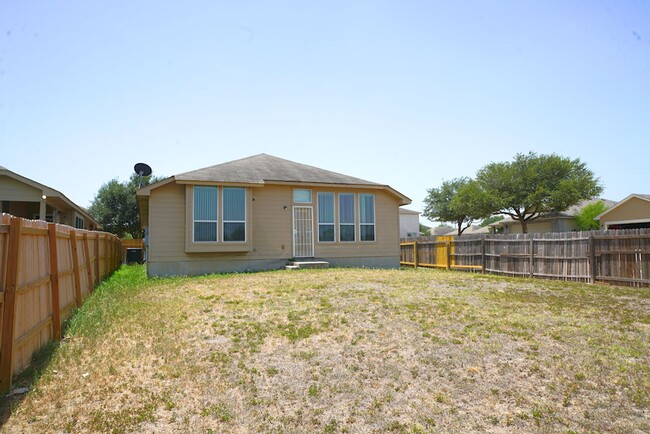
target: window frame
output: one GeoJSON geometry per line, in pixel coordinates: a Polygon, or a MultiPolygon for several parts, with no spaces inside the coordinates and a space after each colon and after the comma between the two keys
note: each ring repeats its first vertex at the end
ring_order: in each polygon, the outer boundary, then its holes
{"type": "Polygon", "coordinates": [[[218,217],[218,219],[221,215],[221,219],[222,237],[221,242],[226,243],[243,243],[247,242],[247,218],[246,195],[246,188],[242,187],[232,186],[222,186],[221,189],[221,213],[218,217]],[[226,208],[224,203],[225,199],[225,189],[238,190],[242,190],[244,195],[243,203],[244,209],[244,220],[226,220],[225,215],[226,208]],[[225,240],[226,233],[225,228],[226,223],[244,223],[244,240],[225,240]]]}
{"type": "Polygon", "coordinates": [[[376,199],[375,194],[371,193],[358,193],[359,219],[359,241],[364,243],[369,242],[376,242],[377,238],[376,229],[376,199]],[[368,197],[372,198],[372,223],[364,222],[362,220],[362,206],[361,202],[363,197],[368,197]],[[367,227],[372,226],[373,230],[372,232],[373,236],[373,240],[367,239],[363,239],[363,234],[362,227],[367,227]]]}
{"type": "Polygon", "coordinates": [[[337,224],[336,217],[336,196],[334,192],[317,192],[317,202],[316,200],[317,208],[317,217],[318,239],[317,237],[319,243],[336,243],[337,237],[337,232],[336,228],[337,224]],[[324,196],[326,195],[331,197],[332,201],[332,223],[321,223],[320,218],[320,199],[321,195],[324,196]],[[333,236],[331,240],[321,240],[321,234],[320,230],[321,226],[331,226],[332,228],[333,236]]]}
{"type": "Polygon", "coordinates": [[[293,191],[293,203],[300,204],[311,204],[313,201],[313,194],[312,189],[302,189],[294,188],[293,191]],[[296,197],[296,193],[299,192],[308,192],[309,194],[309,200],[307,201],[301,200],[297,200],[296,197]]]}
{"type": "Polygon", "coordinates": [[[356,194],[354,193],[344,192],[346,193],[338,193],[338,232],[338,242],[345,243],[352,243],[357,242],[357,223],[356,200],[356,194]],[[347,222],[343,223],[341,214],[342,210],[341,201],[343,197],[348,197],[351,196],[353,200],[351,201],[353,214],[351,223],[347,222]],[[353,240],[345,240],[341,239],[343,232],[342,227],[353,227],[353,240]]]}
{"type": "Polygon", "coordinates": [[[79,214],[75,213],[74,220],[75,218],[74,225],[75,229],[85,229],[85,219],[81,216],[79,214]],[[80,226],[79,227],[79,222],[82,225],[80,226]]]}
{"type": "Polygon", "coordinates": [[[218,186],[206,185],[192,185],[192,221],[191,225],[192,235],[192,243],[200,244],[209,243],[219,243],[219,215],[220,211],[219,200],[220,195],[218,186]],[[216,220],[196,220],[196,187],[201,188],[214,188],[216,192],[216,220]],[[215,240],[196,240],[196,223],[215,223],[215,240]]]}
{"type": "Polygon", "coordinates": [[[188,183],[184,185],[185,189],[185,253],[191,253],[248,252],[252,251],[250,220],[251,215],[250,210],[252,206],[252,194],[250,186],[246,185],[228,184],[188,183]],[[195,241],[194,224],[194,187],[216,187],[219,195],[217,202],[218,211],[216,225],[217,229],[217,241],[195,241]],[[228,187],[244,188],[244,212],[245,216],[244,227],[244,237],[245,241],[224,241],[223,230],[223,189],[228,187]]]}

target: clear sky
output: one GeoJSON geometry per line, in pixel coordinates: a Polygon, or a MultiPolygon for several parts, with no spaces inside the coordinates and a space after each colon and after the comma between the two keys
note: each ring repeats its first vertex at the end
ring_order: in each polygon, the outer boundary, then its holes
{"type": "Polygon", "coordinates": [[[0,0],[0,165],[60,191],[81,206],[89,206],[100,186],[112,179],[127,180],[136,162],[147,162],[158,176],[168,176],[260,153],[265,153],[392,186],[413,200],[409,208],[421,211],[427,188],[438,187],[443,180],[474,175],[479,168],[492,161],[509,161],[518,152],[555,153],[584,161],[604,183],[604,198],[619,200],[632,193],[650,193],[650,1],[547,0],[533,1],[182,1],[56,1],[0,0]]]}

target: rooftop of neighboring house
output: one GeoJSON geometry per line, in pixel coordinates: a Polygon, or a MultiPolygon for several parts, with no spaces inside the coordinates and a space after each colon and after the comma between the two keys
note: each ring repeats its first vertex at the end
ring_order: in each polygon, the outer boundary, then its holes
{"type": "Polygon", "coordinates": [[[41,191],[47,203],[52,205],[59,209],[70,208],[74,209],[80,214],[91,221],[97,226],[100,226],[96,220],[92,218],[86,209],[76,204],[59,191],[55,189],[23,176],[12,171],[3,166],[0,166],[0,176],[6,176],[41,191]]]}
{"type": "MultiPolygon", "coordinates": [[[[608,209],[616,204],[616,202],[611,200],[599,198],[595,199],[585,200],[568,208],[567,210],[559,212],[547,213],[535,219],[536,222],[538,222],[555,219],[566,219],[573,218],[586,206],[590,204],[602,201],[608,209]]],[[[520,222],[507,215],[504,219],[489,224],[488,227],[496,228],[497,227],[501,227],[507,224],[520,224],[520,222]]]]}
{"type": "Polygon", "coordinates": [[[400,206],[399,212],[400,214],[405,215],[420,215],[421,213],[417,211],[412,210],[401,207],[400,206]]]}

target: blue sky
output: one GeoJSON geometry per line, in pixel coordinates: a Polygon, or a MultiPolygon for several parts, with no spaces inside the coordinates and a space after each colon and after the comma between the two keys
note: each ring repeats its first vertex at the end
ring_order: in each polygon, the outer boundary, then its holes
{"type": "Polygon", "coordinates": [[[493,161],[509,161],[518,152],[555,153],[585,161],[605,185],[603,196],[617,201],[632,193],[650,193],[650,2],[644,1],[366,1],[290,2],[28,1],[0,0],[0,165],[63,192],[79,205],[88,206],[101,185],[111,179],[127,180],[136,162],[147,162],[158,176],[167,176],[260,153],[266,153],[392,186],[413,200],[412,209],[421,211],[426,189],[458,176],[473,176],[479,168],[493,161]]]}

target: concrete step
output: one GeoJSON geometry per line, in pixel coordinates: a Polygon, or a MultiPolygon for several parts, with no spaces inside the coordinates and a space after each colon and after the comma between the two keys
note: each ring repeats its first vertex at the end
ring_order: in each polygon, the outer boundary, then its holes
{"type": "Polygon", "coordinates": [[[329,263],[325,261],[293,261],[284,268],[288,270],[303,269],[325,269],[329,268],[329,263]]]}

